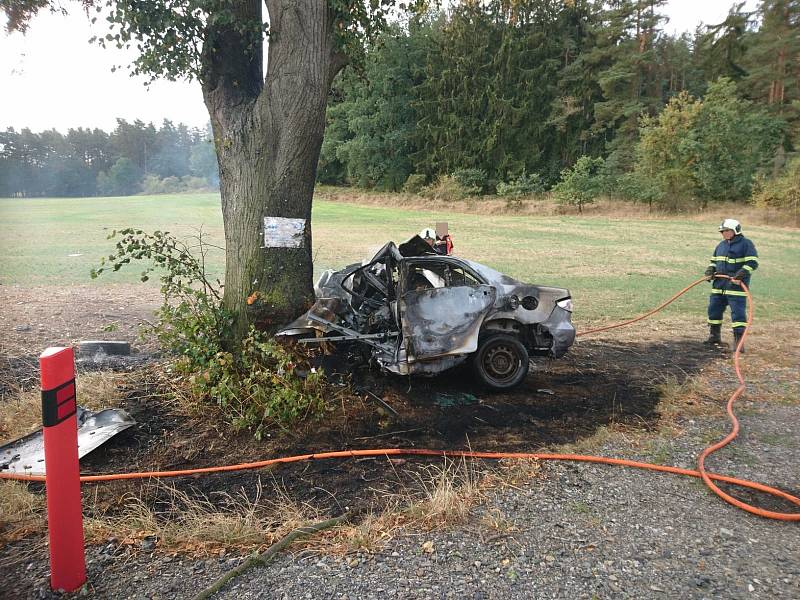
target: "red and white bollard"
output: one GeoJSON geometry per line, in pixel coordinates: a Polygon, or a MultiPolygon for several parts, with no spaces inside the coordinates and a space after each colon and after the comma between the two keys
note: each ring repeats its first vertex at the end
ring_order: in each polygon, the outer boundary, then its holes
{"type": "Polygon", "coordinates": [[[73,348],[50,347],[40,355],[43,428],[45,460],[47,505],[51,570],[51,588],[73,592],[78,589],[86,582],[86,576],[77,434],[77,409],[74,358],[73,348]]]}

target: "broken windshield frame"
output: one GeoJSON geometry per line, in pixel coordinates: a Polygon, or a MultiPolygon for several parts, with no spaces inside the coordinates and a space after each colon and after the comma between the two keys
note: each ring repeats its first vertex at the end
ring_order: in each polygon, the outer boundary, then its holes
{"type": "Polygon", "coordinates": [[[370,302],[374,299],[363,293],[355,291],[353,284],[356,275],[360,276],[366,284],[370,285],[380,293],[385,299],[387,303],[395,298],[394,281],[391,275],[394,262],[393,257],[389,254],[384,254],[374,259],[369,263],[355,270],[344,278],[341,283],[342,288],[352,295],[357,297],[366,302],[370,302]],[[371,270],[378,264],[383,265],[384,271],[385,281],[383,281],[371,270]]]}
{"type": "Polygon", "coordinates": [[[446,267],[444,279],[444,287],[454,287],[463,286],[474,287],[477,285],[488,285],[489,283],[468,265],[459,260],[448,257],[436,256],[429,257],[414,257],[403,260],[400,276],[402,283],[400,290],[402,294],[414,290],[409,285],[409,272],[416,264],[423,267],[426,265],[442,265],[446,267]],[[475,284],[465,282],[454,285],[452,279],[452,269],[461,269],[468,275],[475,280],[475,284]]]}

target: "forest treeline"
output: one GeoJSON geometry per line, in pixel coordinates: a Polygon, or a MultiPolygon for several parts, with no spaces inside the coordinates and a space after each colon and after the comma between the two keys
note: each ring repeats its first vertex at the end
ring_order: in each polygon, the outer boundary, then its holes
{"type": "MultiPolygon", "coordinates": [[[[747,200],[799,210],[800,197],[800,0],[762,0],[752,12],[734,3],[725,21],[679,35],[665,33],[664,0],[455,0],[446,10],[418,14],[390,27],[369,45],[360,61],[348,67],[333,83],[318,171],[318,182],[417,193],[439,200],[498,193],[513,203],[525,196],[551,190],[559,201],[581,207],[600,195],[631,199],[670,209],[699,206],[718,200],[747,200]]],[[[169,192],[219,184],[211,135],[166,121],[161,126],[120,120],[114,132],[79,129],[66,133],[7,130],[0,134],[0,196],[79,196],[169,192]]]]}
{"type": "Polygon", "coordinates": [[[800,141],[800,0],[763,0],[753,12],[744,11],[744,3],[734,4],[724,22],[677,36],[665,33],[664,0],[489,0],[455,2],[448,12],[420,15],[385,32],[367,52],[361,69],[349,69],[334,83],[318,176],[325,183],[419,192],[436,198],[493,192],[511,197],[553,188],[560,200],[580,205],[603,193],[674,207],[717,200],[744,200],[782,182],[796,165],[788,164],[800,141]]]}
{"type": "Polygon", "coordinates": [[[72,128],[65,134],[52,130],[35,133],[26,128],[18,131],[12,128],[0,132],[0,196],[30,197],[43,196],[62,197],[117,196],[141,193],[167,193],[214,188],[218,186],[218,170],[214,146],[209,132],[164,120],[160,127],[137,120],[133,122],[118,119],[116,128],[110,133],[97,129],[72,128]]]}

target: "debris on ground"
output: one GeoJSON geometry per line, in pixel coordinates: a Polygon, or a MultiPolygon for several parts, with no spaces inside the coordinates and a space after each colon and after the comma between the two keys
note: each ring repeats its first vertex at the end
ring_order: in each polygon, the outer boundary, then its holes
{"type": "MultiPolygon", "coordinates": [[[[91,411],[79,406],[77,410],[78,436],[78,453],[79,459],[97,448],[119,433],[135,425],[136,421],[123,409],[107,409],[96,412],[91,411]]],[[[42,429],[0,447],[0,470],[29,475],[45,475],[44,441],[42,429]]]]}

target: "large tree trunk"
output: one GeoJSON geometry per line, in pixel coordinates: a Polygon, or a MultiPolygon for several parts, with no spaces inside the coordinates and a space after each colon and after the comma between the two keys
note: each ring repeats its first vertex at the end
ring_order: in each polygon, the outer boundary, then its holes
{"type": "MultiPolygon", "coordinates": [[[[262,80],[260,49],[244,67],[241,54],[247,47],[237,32],[223,31],[214,39],[216,49],[208,58],[210,76],[203,81],[204,96],[211,118],[220,169],[220,184],[226,248],[226,266],[223,304],[235,317],[234,333],[240,337],[251,324],[263,329],[273,330],[303,312],[313,300],[312,274],[311,210],[316,171],[324,130],[327,97],[333,77],[344,63],[334,49],[332,21],[324,0],[275,0],[268,3],[270,27],[267,76],[262,80]],[[305,223],[299,247],[265,247],[264,217],[300,219],[305,223]]],[[[249,17],[260,11],[259,0],[248,0],[243,7],[249,17]]]]}

